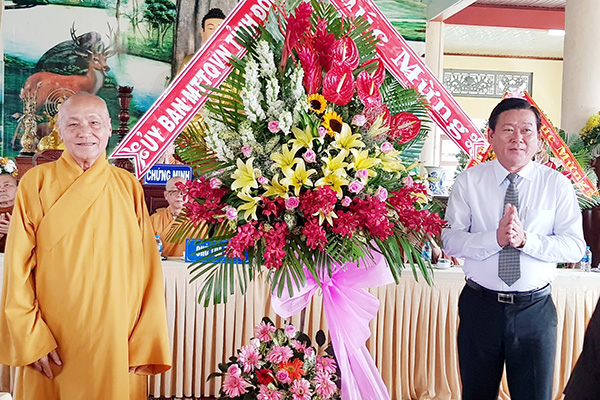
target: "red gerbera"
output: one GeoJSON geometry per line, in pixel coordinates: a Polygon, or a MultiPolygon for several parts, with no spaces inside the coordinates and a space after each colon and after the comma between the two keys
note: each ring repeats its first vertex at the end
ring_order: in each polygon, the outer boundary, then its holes
{"type": "Polygon", "coordinates": [[[256,371],[256,375],[258,383],[263,385],[267,385],[275,381],[270,370],[268,369],[264,369],[264,368],[256,371]]]}

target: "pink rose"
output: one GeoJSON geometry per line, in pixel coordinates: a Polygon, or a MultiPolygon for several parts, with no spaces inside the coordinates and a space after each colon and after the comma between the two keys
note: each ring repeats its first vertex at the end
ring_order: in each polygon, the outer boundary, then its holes
{"type": "Polygon", "coordinates": [[[393,145],[389,142],[385,141],[387,142],[382,143],[380,149],[381,147],[381,152],[386,154],[394,150],[394,149],[393,145]]]}
{"type": "Polygon", "coordinates": [[[233,207],[228,207],[226,210],[225,214],[227,219],[230,220],[236,220],[238,215],[237,210],[233,207]]]}
{"type": "Polygon", "coordinates": [[[316,154],[313,150],[309,149],[303,154],[303,156],[304,160],[308,163],[314,163],[316,160],[316,154]]]}
{"type": "Polygon", "coordinates": [[[368,177],[368,171],[365,169],[361,169],[356,172],[356,178],[359,179],[367,179],[368,177]]]}
{"type": "Polygon", "coordinates": [[[268,128],[271,133],[276,133],[280,130],[279,123],[278,121],[270,121],[268,124],[268,128]]]}
{"type": "Polygon", "coordinates": [[[297,332],[297,331],[296,327],[290,324],[286,326],[284,331],[286,336],[291,339],[295,337],[297,332]]]}
{"type": "Polygon", "coordinates": [[[240,376],[241,374],[241,370],[237,364],[233,364],[228,368],[227,372],[229,375],[236,376],[240,376]]]}
{"type": "Polygon", "coordinates": [[[249,146],[244,146],[241,148],[242,154],[246,157],[250,157],[252,154],[253,148],[249,146]]]}
{"type": "Polygon", "coordinates": [[[276,372],[275,377],[279,382],[287,384],[290,384],[292,381],[289,376],[288,372],[283,370],[280,370],[276,372]]]}
{"type": "Polygon", "coordinates": [[[381,201],[381,202],[385,202],[387,200],[388,196],[388,192],[386,188],[380,187],[379,187],[375,193],[375,197],[381,201]]]}
{"type": "Polygon", "coordinates": [[[261,176],[257,178],[258,183],[262,184],[260,185],[265,185],[269,183],[269,180],[263,176],[261,176]]]}
{"type": "Polygon", "coordinates": [[[342,206],[347,207],[352,203],[352,199],[347,196],[345,196],[342,200],[341,202],[342,206]]]}
{"type": "Polygon", "coordinates": [[[285,206],[287,210],[289,210],[294,209],[298,207],[300,202],[298,197],[291,197],[285,200],[285,206]]]}
{"type": "Polygon", "coordinates": [[[319,137],[322,138],[327,134],[327,129],[325,127],[321,126],[319,126],[318,131],[319,137]]]}
{"type": "Polygon", "coordinates": [[[357,114],[359,115],[355,115],[352,119],[352,124],[356,126],[361,127],[367,122],[367,118],[363,115],[361,114],[357,114]]]}
{"type": "Polygon", "coordinates": [[[222,181],[218,178],[211,178],[209,182],[209,185],[211,189],[217,189],[221,187],[222,185],[222,181]]]}
{"type": "Polygon", "coordinates": [[[350,192],[353,193],[357,194],[361,192],[363,190],[364,186],[360,181],[356,180],[355,180],[351,182],[348,187],[350,192]]]}

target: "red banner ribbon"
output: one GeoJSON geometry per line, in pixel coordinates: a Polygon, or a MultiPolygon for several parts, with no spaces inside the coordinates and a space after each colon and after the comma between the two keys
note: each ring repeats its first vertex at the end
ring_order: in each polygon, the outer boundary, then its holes
{"type": "Polygon", "coordinates": [[[154,164],[206,102],[208,98],[201,85],[217,87],[223,82],[232,70],[229,60],[233,55],[241,59],[247,50],[234,39],[239,27],[256,27],[268,17],[269,10],[276,0],[246,0],[240,2],[209,40],[187,65],[111,154],[111,158],[134,157],[137,178],[141,178],[154,164]]]}
{"type": "Polygon", "coordinates": [[[570,173],[571,179],[581,190],[586,196],[590,197],[598,195],[598,191],[575,158],[569,148],[559,135],[553,126],[539,107],[526,91],[523,96],[528,102],[534,106],[540,111],[542,122],[541,130],[542,132],[542,137],[546,139],[554,155],[561,160],[563,167],[570,173]]]}
{"type": "Polygon", "coordinates": [[[377,47],[377,51],[389,72],[405,87],[415,89],[425,97],[429,103],[429,115],[454,143],[477,162],[482,162],[489,146],[486,138],[460,106],[454,98],[400,34],[371,0],[331,0],[332,4],[346,17],[364,16],[371,25],[371,30],[380,40],[377,47]]]}

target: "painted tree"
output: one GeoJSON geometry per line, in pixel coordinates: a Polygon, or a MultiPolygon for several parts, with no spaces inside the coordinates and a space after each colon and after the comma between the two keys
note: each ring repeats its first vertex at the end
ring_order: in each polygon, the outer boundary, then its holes
{"type": "Polygon", "coordinates": [[[176,6],[171,0],[146,0],[143,15],[144,20],[146,21],[154,33],[156,31],[157,43],[158,48],[162,47],[164,38],[168,31],[173,25],[175,22],[177,13],[176,6]]]}

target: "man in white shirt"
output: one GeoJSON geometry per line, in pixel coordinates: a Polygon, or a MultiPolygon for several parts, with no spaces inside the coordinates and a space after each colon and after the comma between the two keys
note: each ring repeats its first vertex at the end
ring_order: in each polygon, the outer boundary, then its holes
{"type": "Polygon", "coordinates": [[[502,373],[505,365],[512,400],[551,400],[556,341],[556,313],[549,286],[556,274],[556,262],[578,262],[585,250],[581,214],[572,185],[561,173],[531,161],[541,142],[541,119],[539,111],[524,99],[510,98],[502,101],[493,110],[489,119],[488,137],[497,158],[464,171],[457,179],[451,191],[446,214],[449,226],[441,233],[446,254],[465,258],[464,269],[467,281],[459,300],[460,322],[458,336],[459,362],[464,400],[497,400],[502,373]],[[511,262],[503,261],[507,253],[513,253],[511,262]],[[509,191],[510,178],[515,182],[509,191]]]}

